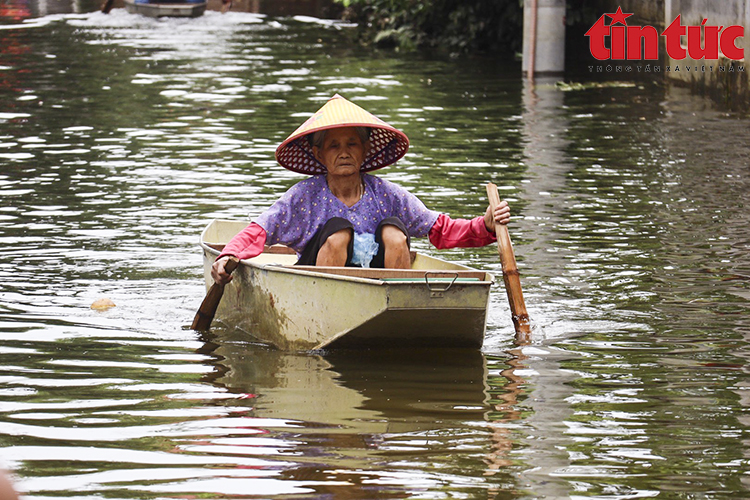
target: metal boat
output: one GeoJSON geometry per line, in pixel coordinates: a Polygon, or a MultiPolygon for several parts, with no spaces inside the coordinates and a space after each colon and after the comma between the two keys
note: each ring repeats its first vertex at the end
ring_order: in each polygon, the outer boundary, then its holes
{"type": "Polygon", "coordinates": [[[206,2],[143,2],[132,0],[125,0],[125,5],[127,12],[156,18],[161,17],[198,17],[204,14],[207,4],[206,2]]]}
{"type": "MultiPolygon", "coordinates": [[[[269,247],[259,256],[242,261],[234,273],[234,279],[227,285],[215,317],[226,325],[244,330],[257,339],[283,350],[312,350],[330,348],[394,347],[403,346],[436,347],[481,347],[484,339],[490,288],[494,279],[491,274],[412,251],[412,268],[407,270],[334,267],[296,266],[297,257],[293,250],[279,245],[269,247]]],[[[207,288],[213,284],[209,270],[225,244],[248,224],[243,221],[214,220],[203,231],[200,242],[204,257],[204,275],[207,288]]]]}

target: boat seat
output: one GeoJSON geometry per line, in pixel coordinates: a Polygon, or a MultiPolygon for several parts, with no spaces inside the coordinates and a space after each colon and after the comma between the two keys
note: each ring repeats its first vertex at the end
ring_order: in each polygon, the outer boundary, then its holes
{"type": "MultiPolygon", "coordinates": [[[[463,278],[454,278],[438,277],[436,278],[429,278],[429,283],[438,282],[454,282],[458,283],[465,282],[479,282],[481,279],[473,277],[463,278]]],[[[381,278],[382,281],[391,282],[416,283],[425,283],[425,278],[417,279],[419,278],[381,278]]]]}
{"type": "Polygon", "coordinates": [[[487,275],[485,272],[473,270],[460,270],[438,269],[434,270],[424,269],[383,269],[351,267],[329,267],[315,266],[295,265],[289,267],[293,269],[313,272],[379,280],[400,279],[406,279],[424,282],[426,275],[429,275],[430,282],[440,280],[450,281],[464,279],[471,279],[479,281],[484,281],[487,275]]]}

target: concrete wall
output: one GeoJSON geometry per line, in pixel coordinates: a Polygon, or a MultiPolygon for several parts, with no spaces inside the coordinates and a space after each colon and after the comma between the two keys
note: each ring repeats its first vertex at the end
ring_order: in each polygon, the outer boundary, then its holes
{"type": "MultiPolygon", "coordinates": [[[[663,72],[666,78],[674,82],[689,86],[696,92],[707,95],[731,109],[750,111],[750,86],[748,82],[749,65],[745,69],[746,61],[750,60],[750,0],[597,0],[602,13],[614,12],[620,5],[624,12],[636,14],[628,20],[631,25],[653,25],[661,32],[680,14],[682,26],[700,26],[704,18],[708,20],[706,25],[726,27],[736,25],[745,26],[745,36],[737,40],[737,46],[745,50],[745,59],[741,61],[733,61],[722,57],[717,61],[695,60],[688,57],[679,61],[665,57],[664,70],[667,66],[672,70],[663,72]],[[674,71],[675,66],[679,67],[680,71],[674,71]]],[[[683,36],[682,45],[687,47],[687,38],[683,36]]],[[[659,51],[666,53],[663,44],[659,51]]]]}
{"type": "Polygon", "coordinates": [[[537,8],[536,23],[533,27],[532,3],[530,0],[524,0],[524,11],[522,70],[527,75],[533,63],[535,74],[543,75],[552,74],[563,74],[565,67],[565,15],[566,5],[565,0],[536,0],[537,8]],[[533,32],[535,40],[531,40],[533,32]],[[533,46],[533,55],[531,54],[533,46]]]}
{"type": "Polygon", "coordinates": [[[739,71],[750,57],[750,0],[725,0],[721,1],[703,0],[665,0],[664,18],[667,26],[680,14],[682,26],[700,26],[704,18],[708,20],[706,25],[725,26],[739,25],[745,27],[745,36],[737,40],[737,46],[745,50],[745,59],[741,61],[733,61],[723,57],[716,61],[695,60],[688,57],[682,60],[674,60],[667,58],[667,64],[678,65],[681,69],[680,73],[673,71],[667,74],[672,79],[689,85],[697,91],[710,96],[730,108],[737,109],[750,110],[750,87],[748,83],[748,67],[745,72],[739,71]],[[693,68],[692,72],[684,71],[689,65],[693,68]]]}
{"type": "Polygon", "coordinates": [[[664,21],[664,5],[666,0],[623,0],[615,1],[607,0],[605,3],[607,7],[615,7],[611,10],[605,12],[615,12],[619,5],[625,13],[633,13],[634,17],[629,17],[628,21],[635,19],[633,24],[642,25],[652,25],[660,29],[664,21]]]}

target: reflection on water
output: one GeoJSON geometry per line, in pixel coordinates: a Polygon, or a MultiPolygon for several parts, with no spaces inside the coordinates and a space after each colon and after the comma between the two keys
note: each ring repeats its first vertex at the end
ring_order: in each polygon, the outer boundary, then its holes
{"type": "MultiPolygon", "coordinates": [[[[533,88],[521,82],[518,67],[491,60],[454,60],[369,51],[348,43],[347,27],[333,22],[210,12],[196,20],[152,20],[114,10],[110,15],[78,13],[31,18],[28,4],[21,1],[0,4],[0,302],[0,458],[28,498],[344,497],[349,498],[583,498],[747,498],[748,360],[750,261],[748,122],[711,109],[703,100],[655,81],[560,86],[542,79],[533,88]],[[337,91],[406,131],[413,145],[399,167],[382,170],[382,176],[405,185],[433,208],[464,218],[485,210],[484,182],[495,181],[514,208],[512,234],[534,330],[531,345],[515,345],[507,302],[500,284],[493,290],[486,343],[482,351],[280,353],[220,326],[207,338],[186,329],[203,295],[198,234],[210,219],[255,216],[300,177],[275,165],[273,149],[313,110],[337,91]],[[96,312],[88,306],[102,296],[114,300],[116,308],[96,312]]],[[[441,251],[442,257],[498,273],[496,248],[441,251]]],[[[425,241],[414,241],[416,249],[434,253],[425,241]]]]}
{"type": "Polygon", "coordinates": [[[471,493],[479,483],[484,488],[494,487],[495,483],[513,481],[505,469],[502,477],[486,478],[483,470],[465,470],[465,462],[475,460],[500,469],[511,464],[502,454],[511,447],[507,432],[494,432],[485,423],[496,410],[488,391],[503,392],[503,386],[489,386],[485,356],[476,350],[421,351],[416,359],[414,353],[386,351],[344,351],[330,353],[324,356],[248,350],[246,343],[229,341],[223,336],[207,342],[205,350],[220,359],[211,381],[232,392],[255,398],[254,416],[268,420],[283,419],[295,414],[294,429],[266,430],[262,438],[248,441],[220,439],[204,443],[192,450],[222,452],[236,446],[264,446],[262,454],[295,460],[285,471],[284,478],[320,482],[318,493],[366,488],[362,498],[386,496],[409,497],[409,490],[436,489],[449,485],[453,491],[471,493]],[[403,481],[418,476],[417,484],[406,485],[403,481]]]}

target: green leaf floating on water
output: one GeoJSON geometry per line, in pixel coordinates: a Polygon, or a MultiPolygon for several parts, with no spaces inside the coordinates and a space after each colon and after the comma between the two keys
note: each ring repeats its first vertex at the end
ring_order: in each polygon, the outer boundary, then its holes
{"type": "Polygon", "coordinates": [[[586,90],[596,88],[633,88],[637,85],[633,82],[616,81],[610,82],[561,82],[563,81],[555,83],[557,88],[563,91],[575,91],[586,90]]]}

